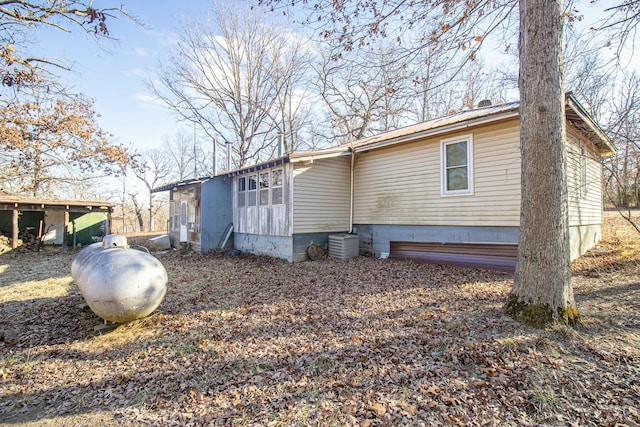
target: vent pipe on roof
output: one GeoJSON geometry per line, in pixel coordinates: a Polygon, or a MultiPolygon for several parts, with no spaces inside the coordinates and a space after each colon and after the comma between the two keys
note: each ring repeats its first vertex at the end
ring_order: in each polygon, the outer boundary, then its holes
{"type": "Polygon", "coordinates": [[[214,137],[213,140],[213,166],[212,168],[213,176],[216,176],[217,174],[217,143],[214,137]]]}
{"type": "Polygon", "coordinates": [[[492,105],[492,101],[489,99],[484,99],[479,102],[478,105],[479,108],[491,106],[492,105]]]}
{"type": "Polygon", "coordinates": [[[225,141],[226,145],[227,153],[227,171],[230,171],[231,169],[231,151],[232,141],[225,141]]]}
{"type": "Polygon", "coordinates": [[[284,153],[285,137],[284,133],[280,133],[279,135],[279,139],[277,153],[277,157],[282,157],[284,153]]]}

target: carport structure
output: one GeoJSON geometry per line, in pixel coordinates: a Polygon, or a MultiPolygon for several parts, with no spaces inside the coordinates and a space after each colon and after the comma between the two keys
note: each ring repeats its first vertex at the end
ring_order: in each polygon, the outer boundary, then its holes
{"type": "MultiPolygon", "coordinates": [[[[14,195],[0,195],[0,229],[8,230],[11,237],[11,246],[13,250],[18,247],[19,233],[29,227],[34,229],[34,235],[40,239],[45,235],[45,222],[50,230],[57,234],[51,243],[61,244],[64,249],[70,244],[69,236],[77,237],[78,229],[75,222],[83,223],[82,227],[87,230],[101,228],[101,234],[107,234],[113,210],[113,204],[102,201],[54,200],[26,197],[14,195]],[[30,217],[28,221],[20,221],[21,216],[30,217]]],[[[87,237],[81,242],[72,242],[86,244],[92,240],[91,232],[87,232],[87,237]]]]}

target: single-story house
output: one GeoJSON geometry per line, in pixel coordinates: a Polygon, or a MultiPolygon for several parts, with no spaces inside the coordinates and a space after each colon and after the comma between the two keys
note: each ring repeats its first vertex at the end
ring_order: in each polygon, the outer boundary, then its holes
{"type": "Polygon", "coordinates": [[[41,240],[42,244],[49,245],[74,246],[80,245],[84,246],[101,240],[104,235],[109,233],[113,204],[101,201],[55,200],[9,195],[0,195],[0,234],[10,237],[14,250],[18,245],[20,233],[28,233],[41,240]]]}
{"type": "MultiPolygon", "coordinates": [[[[354,223],[357,232],[371,235],[374,252],[401,258],[407,257],[452,264],[484,266],[508,270],[515,268],[520,217],[521,167],[519,127],[519,106],[517,102],[477,108],[361,140],[356,142],[354,223]]],[[[577,258],[600,240],[602,219],[602,157],[612,155],[615,150],[612,143],[571,94],[566,95],[567,142],[566,147],[567,189],[569,216],[571,259],[577,258]]]]}
{"type": "MultiPolygon", "coordinates": [[[[353,143],[315,152],[287,154],[267,162],[223,173],[201,183],[201,204],[205,204],[205,188],[220,180],[226,180],[206,194],[216,200],[225,200],[211,216],[203,212],[201,223],[233,223],[233,247],[242,251],[275,256],[294,262],[307,259],[307,249],[311,244],[326,246],[330,235],[349,233],[358,234],[360,251],[374,255],[416,259],[425,261],[513,270],[516,261],[520,211],[520,173],[519,104],[515,102],[477,108],[359,140],[353,143]]],[[[566,147],[568,182],[571,258],[577,258],[601,239],[602,210],[602,176],[601,157],[614,154],[613,144],[570,93],[566,95],[566,111],[568,143],[566,147]]]]}

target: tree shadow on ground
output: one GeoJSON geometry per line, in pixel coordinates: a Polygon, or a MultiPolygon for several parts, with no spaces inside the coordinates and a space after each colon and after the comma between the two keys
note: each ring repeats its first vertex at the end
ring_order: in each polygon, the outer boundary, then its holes
{"type": "MultiPolygon", "coordinates": [[[[265,257],[228,257],[204,255],[160,256],[169,274],[169,291],[157,314],[98,337],[89,326],[96,316],[78,307],[83,300],[76,290],[61,297],[30,301],[27,312],[32,311],[24,327],[31,339],[18,340],[12,347],[1,347],[3,380],[0,384],[0,418],[14,423],[31,422],[63,416],[80,424],[95,410],[111,411],[117,424],[185,425],[247,425],[251,424],[306,425],[349,425],[472,424],[494,419],[513,425],[554,423],[550,415],[562,415],[577,421],[613,422],[623,414],[625,402],[635,399],[634,389],[624,385],[634,372],[628,365],[611,370],[611,361],[597,356],[588,359],[589,372],[579,371],[572,379],[556,358],[556,333],[529,329],[502,315],[501,307],[510,288],[510,275],[385,260],[360,259],[289,264],[265,257]],[[621,404],[612,408],[606,395],[562,395],[570,386],[570,380],[617,391],[621,404]],[[590,371],[608,372],[595,380],[590,371]],[[554,400],[545,407],[551,386],[554,400]]],[[[564,355],[591,356],[586,346],[563,346],[564,355]]],[[[13,311],[27,306],[23,304],[5,306],[13,311]]]]}
{"type": "Polygon", "coordinates": [[[60,250],[52,249],[49,249],[38,252],[11,252],[0,254],[0,288],[11,286],[15,286],[31,282],[43,281],[70,276],[70,266],[73,258],[77,252],[71,251],[62,253],[60,250]]]}
{"type": "Polygon", "coordinates": [[[576,292],[576,299],[581,300],[589,300],[606,297],[618,297],[622,303],[635,305],[640,307],[640,294],[636,294],[640,289],[640,282],[630,283],[614,286],[602,287],[595,290],[581,291],[576,292]],[[625,297],[636,297],[634,298],[623,298],[625,297]]]}

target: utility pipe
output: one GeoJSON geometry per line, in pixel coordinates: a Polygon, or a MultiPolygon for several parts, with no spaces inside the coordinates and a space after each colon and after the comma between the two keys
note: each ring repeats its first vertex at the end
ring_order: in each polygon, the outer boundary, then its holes
{"type": "Polygon", "coordinates": [[[350,177],[350,205],[349,228],[349,234],[353,234],[353,225],[354,203],[354,175],[355,153],[352,145],[350,149],[351,153],[350,177]]]}
{"type": "Polygon", "coordinates": [[[232,141],[224,141],[226,142],[227,156],[227,171],[230,171],[232,162],[231,159],[231,149],[232,141]]]}

